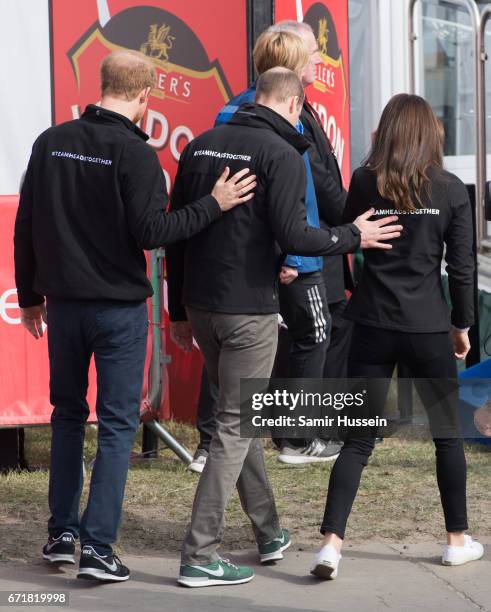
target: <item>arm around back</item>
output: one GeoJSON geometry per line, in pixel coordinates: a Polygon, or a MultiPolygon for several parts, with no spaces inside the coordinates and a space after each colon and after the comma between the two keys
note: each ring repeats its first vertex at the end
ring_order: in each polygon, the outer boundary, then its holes
{"type": "Polygon", "coordinates": [[[157,156],[150,146],[142,142],[135,141],[128,144],[123,155],[121,183],[121,191],[131,232],[140,248],[149,250],[186,239],[203,229],[222,215],[220,208],[214,196],[208,195],[179,210],[166,212],[168,200],[164,177],[157,156]]]}
{"type": "Polygon", "coordinates": [[[356,250],[360,243],[360,232],[354,225],[350,224],[330,229],[321,229],[308,226],[304,201],[306,188],[306,179],[304,162],[299,154],[293,149],[280,155],[271,161],[266,171],[266,197],[270,222],[274,235],[283,252],[295,255],[330,255],[346,253],[356,250]]]}

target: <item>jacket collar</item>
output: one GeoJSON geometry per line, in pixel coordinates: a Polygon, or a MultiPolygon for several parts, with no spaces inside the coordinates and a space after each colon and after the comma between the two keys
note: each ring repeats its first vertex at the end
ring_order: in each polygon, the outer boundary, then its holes
{"type": "Polygon", "coordinates": [[[302,154],[309,148],[309,143],[304,136],[297,131],[294,127],[279,114],[268,107],[254,103],[244,103],[233,116],[228,125],[239,125],[267,129],[275,132],[302,154]]]}
{"type": "Polygon", "coordinates": [[[80,118],[91,121],[103,120],[106,123],[121,123],[145,141],[149,139],[149,136],[128,118],[125,116],[120,114],[98,106],[91,104],[89,104],[80,118]]]}

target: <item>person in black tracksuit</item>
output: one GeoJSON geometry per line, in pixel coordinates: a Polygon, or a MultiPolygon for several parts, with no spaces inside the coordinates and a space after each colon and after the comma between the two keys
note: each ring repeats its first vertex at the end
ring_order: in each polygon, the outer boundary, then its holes
{"type": "MultiPolygon", "coordinates": [[[[343,219],[349,221],[371,206],[375,217],[396,213],[404,227],[401,237],[388,251],[365,250],[362,276],[345,311],[346,318],[355,322],[347,370],[350,377],[391,379],[395,366],[405,365],[414,378],[445,380],[419,381],[418,388],[427,412],[436,450],[436,470],[448,537],[448,546],[444,549],[443,564],[453,565],[479,558],[483,547],[462,534],[467,528],[466,499],[466,461],[458,424],[458,406],[454,396],[445,394],[456,385],[444,379],[457,379],[456,357],[463,358],[469,349],[467,332],[474,320],[474,267],[472,214],[466,186],[456,177],[442,169],[441,137],[436,118],[428,104],[422,98],[401,94],[390,101],[383,113],[371,153],[366,164],[353,173],[343,219]],[[441,261],[445,250],[452,308],[451,315],[444,298],[441,277],[441,261]],[[389,193],[391,179],[403,175],[389,193]],[[382,196],[379,190],[380,184],[387,190],[382,196]],[[426,176],[423,188],[417,181],[426,176]]],[[[324,544],[311,571],[323,579],[336,577],[346,525],[359,484],[362,472],[374,447],[376,429],[365,433],[349,431],[339,457],[332,470],[321,532],[325,535],[324,544]]],[[[369,403],[370,416],[377,416],[386,399],[378,393],[378,401],[369,403]]]]}
{"type": "Polygon", "coordinates": [[[81,117],[46,130],[34,143],[21,193],[15,226],[15,275],[22,322],[35,338],[42,336],[47,307],[50,372],[50,399],[53,406],[49,501],[51,516],[48,523],[49,539],[42,553],[47,561],[74,563],[75,539],[80,535],[82,547],[79,577],[119,581],[129,579],[129,570],[111,553],[120,521],[129,459],[139,419],[148,323],[146,299],[152,295],[152,287],[147,277],[144,251],[192,236],[221,217],[221,211],[249,199],[250,195],[237,196],[240,186],[219,180],[214,187],[184,209],[166,214],[167,194],[162,169],[154,150],[146,143],[148,136],[135,125],[144,113],[156,76],[154,67],[143,56],[123,51],[109,55],[102,64],[102,106],[89,105],[81,117]],[[85,424],[90,412],[86,399],[89,365],[93,354],[97,371],[98,450],[92,474],[88,504],[80,522],[79,505],[83,482],[83,451],[85,424]]]}
{"type": "MultiPolygon", "coordinates": [[[[284,539],[285,532],[280,529],[272,492],[265,472],[261,440],[240,437],[240,378],[269,378],[277,345],[278,275],[281,258],[277,244],[284,253],[306,255],[349,252],[365,242],[363,217],[329,231],[307,226],[305,205],[306,173],[302,155],[309,145],[295,127],[303,100],[303,90],[299,79],[292,71],[277,67],[262,74],[257,83],[258,104],[244,104],[228,123],[206,132],[191,142],[182,153],[171,201],[173,209],[179,209],[191,198],[208,191],[209,185],[227,162],[234,169],[245,162],[258,179],[252,203],[185,242],[174,245],[167,252],[168,291],[171,332],[189,317],[192,331],[203,353],[210,379],[219,389],[215,431],[210,446],[210,454],[196,490],[191,523],[182,547],[180,583],[195,586],[207,585],[200,576],[196,577],[196,566],[216,566],[226,504],[236,484],[243,507],[252,522],[260,553],[265,544],[273,545],[276,538],[284,539]]],[[[223,570],[248,580],[253,576],[252,570],[228,567],[223,570]]],[[[383,231],[382,236],[399,236],[399,225],[383,231]]],[[[190,346],[182,341],[182,349],[190,346]]]]}

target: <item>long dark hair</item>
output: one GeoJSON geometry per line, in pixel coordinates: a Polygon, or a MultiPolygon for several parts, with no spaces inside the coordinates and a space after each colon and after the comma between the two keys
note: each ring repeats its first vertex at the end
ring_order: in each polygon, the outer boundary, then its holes
{"type": "Polygon", "coordinates": [[[427,172],[429,168],[441,168],[443,161],[442,129],[430,105],[420,96],[405,94],[399,94],[392,97],[384,109],[374,137],[370,153],[364,164],[376,174],[378,192],[384,198],[392,201],[398,210],[412,211],[424,207],[423,196],[429,190],[429,178],[427,172]]]}

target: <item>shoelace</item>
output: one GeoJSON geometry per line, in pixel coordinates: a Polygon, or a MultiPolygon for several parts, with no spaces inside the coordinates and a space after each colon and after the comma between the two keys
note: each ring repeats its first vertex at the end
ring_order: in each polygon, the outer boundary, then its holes
{"type": "Polygon", "coordinates": [[[301,451],[305,454],[308,454],[318,452],[320,453],[324,448],[325,445],[319,440],[315,439],[311,443],[304,451],[301,451]]]}
{"type": "Polygon", "coordinates": [[[233,569],[238,570],[239,568],[228,559],[221,558],[218,560],[227,565],[233,569]]]}
{"type": "Polygon", "coordinates": [[[116,561],[117,565],[121,566],[123,565],[122,562],[119,557],[115,554],[113,554],[113,560],[116,561]]]}

